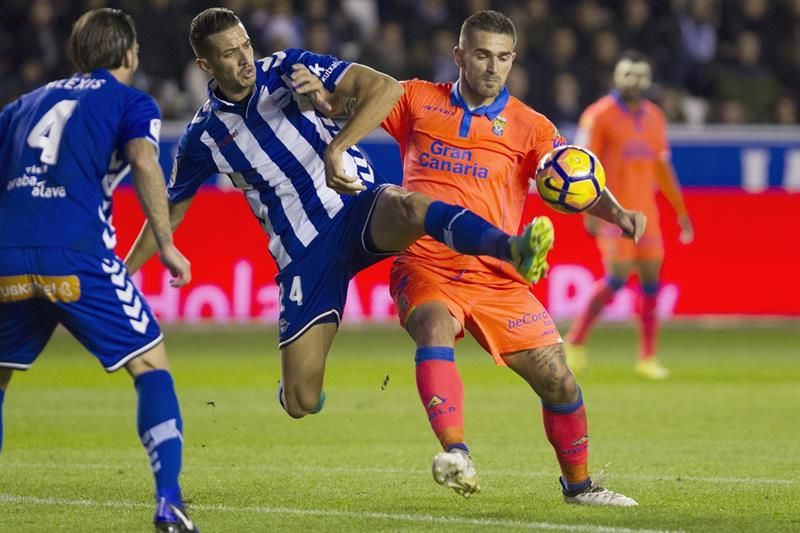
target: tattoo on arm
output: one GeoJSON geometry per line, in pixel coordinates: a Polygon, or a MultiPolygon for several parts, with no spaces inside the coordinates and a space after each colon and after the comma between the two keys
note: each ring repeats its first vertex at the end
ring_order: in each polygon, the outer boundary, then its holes
{"type": "Polygon", "coordinates": [[[356,105],[356,99],[349,97],[342,97],[340,100],[340,104],[339,108],[336,113],[336,118],[350,118],[354,113],[356,105]]]}

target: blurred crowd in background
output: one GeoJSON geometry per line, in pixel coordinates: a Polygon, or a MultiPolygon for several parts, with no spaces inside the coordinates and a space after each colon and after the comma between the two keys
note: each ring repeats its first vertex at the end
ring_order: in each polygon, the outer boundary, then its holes
{"type": "Polygon", "coordinates": [[[417,77],[438,81],[452,81],[459,75],[451,55],[464,17],[480,9],[498,9],[511,17],[518,30],[517,57],[508,81],[509,91],[559,124],[574,123],[585,106],[610,90],[613,64],[621,51],[636,48],[651,58],[656,82],[651,97],[660,103],[672,123],[760,123],[797,124],[800,98],[800,0],[280,0],[3,0],[0,22],[0,105],[48,81],[71,74],[64,46],[73,22],[86,10],[99,7],[118,7],[131,14],[137,23],[141,64],[136,85],[157,97],[166,120],[188,118],[206,99],[206,77],[194,64],[187,36],[190,19],[205,7],[226,6],[237,12],[251,35],[257,58],[288,47],[299,47],[367,64],[400,79],[417,77]]]}

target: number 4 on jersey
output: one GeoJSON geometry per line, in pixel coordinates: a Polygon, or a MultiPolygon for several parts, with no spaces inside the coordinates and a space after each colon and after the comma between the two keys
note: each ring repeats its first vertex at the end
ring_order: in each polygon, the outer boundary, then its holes
{"type": "Polygon", "coordinates": [[[27,138],[28,145],[33,148],[42,148],[40,159],[44,163],[52,165],[57,163],[59,153],[61,137],[66,123],[74,111],[77,104],[77,100],[62,100],[57,103],[45,113],[32,129],[27,138]]]}

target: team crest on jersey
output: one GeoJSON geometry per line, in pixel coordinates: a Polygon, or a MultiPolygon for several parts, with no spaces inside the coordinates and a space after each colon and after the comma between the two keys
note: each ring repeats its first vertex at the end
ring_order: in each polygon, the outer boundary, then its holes
{"type": "Polygon", "coordinates": [[[502,136],[505,130],[507,122],[506,118],[500,115],[499,115],[492,121],[492,133],[497,136],[502,136]]]}

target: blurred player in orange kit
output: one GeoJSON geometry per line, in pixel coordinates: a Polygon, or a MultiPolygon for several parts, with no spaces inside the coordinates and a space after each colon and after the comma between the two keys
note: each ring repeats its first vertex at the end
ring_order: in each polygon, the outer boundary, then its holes
{"type": "MultiPolygon", "coordinates": [[[[551,317],[530,291],[528,283],[501,262],[485,256],[470,257],[454,252],[425,236],[396,258],[392,270],[390,287],[402,323],[416,343],[416,379],[419,394],[432,428],[444,450],[433,459],[434,480],[466,497],[479,490],[479,481],[464,436],[464,388],[454,360],[454,343],[467,329],[500,366],[508,366],[527,381],[541,399],[545,431],[561,466],[561,487],[566,503],[626,506],[637,505],[633,499],[593,484],[588,471],[588,437],[586,415],[581,392],[565,361],[562,340],[551,317]]],[[[403,81],[404,93],[382,126],[400,144],[405,188],[473,210],[500,228],[513,233],[520,226],[523,204],[540,158],[565,141],[549,120],[509,95],[504,85],[515,56],[516,33],[512,20],[496,11],[481,11],[465,20],[453,58],[461,71],[456,83],[432,83],[420,80],[403,81]]],[[[616,226],[636,240],[644,230],[645,217],[640,213],[622,209],[608,192],[590,212],[616,226]]],[[[531,224],[534,238],[553,241],[553,228],[547,217],[540,217],[531,224]]],[[[334,113],[349,106],[347,102],[336,102],[334,113]]]]}
{"type": "Polygon", "coordinates": [[[651,86],[651,68],[644,56],[633,50],[622,55],[615,66],[613,91],[587,108],[580,119],[576,142],[592,150],[602,162],[606,170],[607,182],[623,206],[644,212],[648,220],[646,231],[637,244],[623,237],[617,228],[589,216],[585,217],[587,230],[597,238],[606,270],[606,277],[596,284],[587,307],[574,323],[567,337],[567,354],[570,367],[577,373],[587,366],[585,344],[592,326],[605,306],[626,282],[634,268],[641,283],[642,293],[637,306],[641,328],[640,354],[634,370],[643,377],[659,380],[668,378],[668,370],[662,366],[656,355],[657,320],[656,299],[664,253],[655,194],[660,188],[675,211],[680,229],[679,241],[688,245],[694,238],[694,232],[671,160],[666,121],[658,106],[642,96],[651,86]]]}

